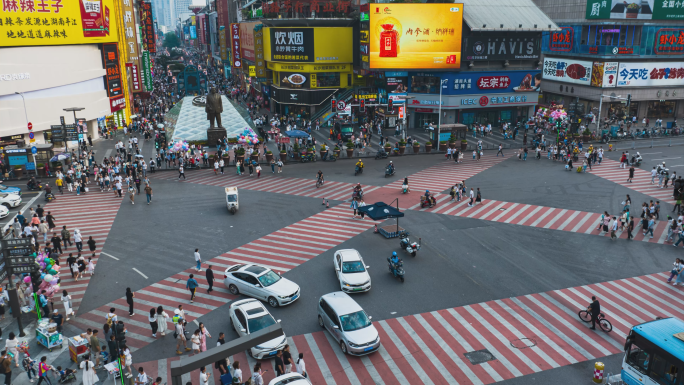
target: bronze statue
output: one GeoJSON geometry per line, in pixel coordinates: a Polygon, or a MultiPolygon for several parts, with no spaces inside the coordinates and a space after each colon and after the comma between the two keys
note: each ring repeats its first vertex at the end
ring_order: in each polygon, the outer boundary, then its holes
{"type": "Polygon", "coordinates": [[[221,114],[223,110],[221,95],[217,91],[215,87],[212,87],[209,93],[206,98],[206,104],[205,111],[207,114],[207,118],[210,122],[209,130],[215,128],[214,121],[215,120],[219,128],[223,128],[221,121],[221,114]]]}

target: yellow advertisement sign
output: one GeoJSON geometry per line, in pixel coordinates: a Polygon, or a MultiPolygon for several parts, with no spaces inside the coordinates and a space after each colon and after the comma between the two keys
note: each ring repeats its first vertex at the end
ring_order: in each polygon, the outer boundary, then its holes
{"type": "Polygon", "coordinates": [[[191,20],[191,25],[194,25],[192,26],[196,25],[196,16],[192,15],[194,16],[190,16],[191,20]]]}
{"type": "Polygon", "coordinates": [[[378,3],[370,5],[370,69],[460,69],[463,9],[463,4],[459,3],[428,4],[424,3],[378,3]]]}
{"type": "Polygon", "coordinates": [[[228,60],[227,47],[226,34],[227,32],[224,26],[220,26],[219,29],[219,36],[220,54],[221,58],[224,62],[228,60]]]}
{"type": "Polygon", "coordinates": [[[321,63],[353,63],[353,34],[352,27],[270,27],[264,29],[264,56],[267,62],[298,62],[321,63]]]}
{"type": "Polygon", "coordinates": [[[118,36],[117,20],[115,15],[114,0],[49,0],[17,1],[2,1],[3,5],[0,15],[0,46],[27,46],[50,45],[89,44],[111,42],[117,42],[118,36]]]}
{"type": "Polygon", "coordinates": [[[254,66],[249,66],[248,69],[249,73],[249,77],[256,77],[256,67],[254,66]]]}

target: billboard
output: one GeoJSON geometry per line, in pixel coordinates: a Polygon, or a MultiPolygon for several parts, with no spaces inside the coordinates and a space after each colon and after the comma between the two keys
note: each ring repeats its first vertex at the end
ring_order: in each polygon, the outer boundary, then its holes
{"type": "Polygon", "coordinates": [[[219,36],[220,54],[222,61],[227,61],[228,59],[227,48],[226,34],[227,32],[225,26],[220,26],[219,29],[219,33],[218,31],[219,36]]]}
{"type": "Polygon", "coordinates": [[[282,27],[264,28],[264,56],[267,62],[322,63],[353,63],[353,29],[349,27],[296,27],[292,28],[282,27]]]}
{"type": "Polygon", "coordinates": [[[559,58],[547,58],[544,59],[544,64],[542,73],[544,79],[553,80],[568,83],[587,85],[590,85],[592,76],[593,63],[589,61],[583,61],[571,59],[559,58]]]}
{"type": "Polygon", "coordinates": [[[197,39],[196,27],[195,25],[191,25],[190,27],[189,25],[189,29],[190,35],[189,33],[190,39],[197,39]]]}
{"type": "Polygon", "coordinates": [[[515,36],[503,33],[488,33],[480,36],[469,36],[466,40],[463,56],[466,60],[478,61],[495,60],[530,60],[539,58],[541,51],[541,36],[537,34],[516,33],[515,36]]]}
{"type": "MultiPolygon", "coordinates": [[[[541,71],[537,70],[526,70],[522,71],[499,71],[434,73],[408,72],[408,78],[412,80],[409,88],[409,92],[414,93],[420,93],[425,91],[424,85],[416,84],[416,77],[424,81],[426,77],[435,77],[438,79],[429,83],[434,84],[439,84],[439,79],[446,81],[442,88],[442,94],[447,95],[484,94],[509,92],[519,94],[530,92],[539,92],[542,81],[541,71]]],[[[386,71],[387,82],[389,83],[392,77],[388,76],[386,71]]],[[[395,93],[400,91],[388,90],[389,93],[395,93]]],[[[429,91],[438,91],[439,89],[435,87],[429,91]]]]}
{"type": "Polygon", "coordinates": [[[618,72],[617,87],[661,86],[679,86],[684,85],[684,62],[670,62],[662,63],[652,62],[642,63],[620,62],[618,72]]]}
{"type": "Polygon", "coordinates": [[[684,54],[684,29],[680,28],[660,28],[656,33],[654,41],[654,53],[658,55],[680,55],[684,54]]]}
{"type": "Polygon", "coordinates": [[[615,87],[617,82],[617,78],[618,62],[594,62],[592,67],[591,82],[591,86],[598,87],[615,87]]]}
{"type": "Polygon", "coordinates": [[[651,20],[684,20],[684,7],[681,7],[681,2],[675,1],[651,0],[642,0],[638,2],[634,0],[627,1],[621,0],[587,0],[586,19],[628,19],[651,20]]]}
{"type": "Polygon", "coordinates": [[[118,29],[115,15],[114,0],[48,1],[12,1],[2,1],[2,8],[0,12],[0,46],[29,46],[52,45],[88,44],[118,42],[118,29]]]}
{"type": "Polygon", "coordinates": [[[123,94],[123,90],[121,76],[121,70],[119,62],[119,55],[116,43],[103,44],[103,49],[102,47],[104,66],[106,71],[105,80],[107,94],[109,98],[121,96],[123,94]]]}
{"type": "Polygon", "coordinates": [[[242,51],[242,55],[243,59],[255,62],[255,55],[254,28],[258,22],[244,22],[240,24],[240,43],[242,51]]]}
{"type": "Polygon", "coordinates": [[[155,33],[153,25],[153,17],[151,3],[141,0],[139,4],[140,23],[142,32],[142,42],[143,50],[149,51],[151,53],[156,53],[155,33]]]}
{"type": "Polygon", "coordinates": [[[266,78],[266,68],[267,64],[264,58],[263,30],[263,25],[261,24],[255,27],[253,34],[254,38],[254,49],[256,69],[256,78],[266,78]]]}
{"type": "Polygon", "coordinates": [[[138,63],[139,57],[139,50],[137,30],[135,18],[135,10],[132,1],[124,1],[122,6],[124,26],[124,31],[121,32],[125,35],[126,46],[121,49],[125,50],[127,54],[128,62],[133,62],[138,63]]]}
{"type": "Polygon", "coordinates": [[[230,35],[232,50],[232,67],[238,68],[242,68],[242,58],[240,42],[240,29],[238,23],[230,23],[230,35]]]}
{"type": "Polygon", "coordinates": [[[420,3],[402,4],[371,4],[370,15],[370,53],[369,57],[371,69],[391,69],[395,68],[416,69],[459,69],[461,61],[461,48],[463,9],[463,4],[459,3],[445,4],[426,4],[420,3]]]}

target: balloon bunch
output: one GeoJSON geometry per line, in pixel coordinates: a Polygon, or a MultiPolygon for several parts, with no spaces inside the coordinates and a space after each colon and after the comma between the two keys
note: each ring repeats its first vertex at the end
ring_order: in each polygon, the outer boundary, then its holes
{"type": "MultiPolygon", "coordinates": [[[[35,261],[40,265],[40,273],[41,283],[38,290],[46,290],[46,298],[51,298],[58,290],[60,286],[60,279],[59,275],[60,267],[54,259],[49,258],[47,254],[42,251],[36,255],[34,252],[35,261]]],[[[26,276],[22,280],[28,284],[27,294],[32,294],[31,276],[26,276]]]]}
{"type": "Polygon", "coordinates": [[[168,147],[168,151],[174,153],[176,152],[187,151],[189,148],[187,141],[176,141],[171,143],[168,147]]]}
{"type": "Polygon", "coordinates": [[[243,130],[243,133],[237,136],[237,141],[239,144],[248,145],[255,145],[259,143],[259,140],[257,134],[250,128],[248,127],[243,130]]]}
{"type": "Polygon", "coordinates": [[[561,109],[557,109],[553,111],[552,111],[550,115],[551,118],[555,120],[565,120],[567,117],[567,112],[561,109]]]}

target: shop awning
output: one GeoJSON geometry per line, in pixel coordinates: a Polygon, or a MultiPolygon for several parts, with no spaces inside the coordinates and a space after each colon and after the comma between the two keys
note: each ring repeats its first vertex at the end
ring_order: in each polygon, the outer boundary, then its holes
{"type": "Polygon", "coordinates": [[[473,31],[486,32],[509,31],[559,31],[560,29],[549,17],[530,0],[460,0],[464,5],[464,20],[473,31]]]}

